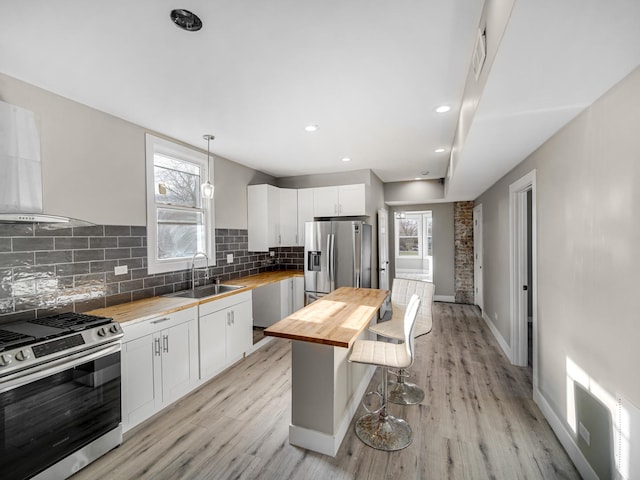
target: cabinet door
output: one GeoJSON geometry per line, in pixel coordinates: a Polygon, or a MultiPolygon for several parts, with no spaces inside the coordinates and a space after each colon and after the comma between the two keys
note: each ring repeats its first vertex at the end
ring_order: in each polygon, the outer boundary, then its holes
{"type": "Polygon", "coordinates": [[[365,184],[356,184],[354,185],[344,185],[338,187],[339,209],[339,216],[357,216],[366,215],[366,203],[365,184]]]}
{"type": "Polygon", "coordinates": [[[162,389],[163,403],[168,404],[179,398],[191,390],[198,376],[192,361],[194,350],[197,346],[197,321],[192,320],[170,328],[160,332],[162,355],[162,389]]]}
{"type": "Polygon", "coordinates": [[[129,429],[148,418],[156,412],[156,395],[154,381],[154,371],[160,369],[160,344],[154,341],[153,335],[150,334],[122,344],[122,409],[123,427],[125,431],[129,429]]]}
{"type": "Polygon", "coordinates": [[[293,283],[293,298],[292,302],[293,306],[293,312],[299,310],[304,307],[304,277],[299,276],[292,279],[293,283]]]}
{"type": "Polygon", "coordinates": [[[334,217],[338,215],[338,187],[334,186],[329,187],[319,187],[313,189],[314,197],[314,217],[334,217]]]}
{"type": "Polygon", "coordinates": [[[293,246],[297,245],[297,241],[298,230],[297,226],[298,208],[298,193],[296,189],[279,189],[279,235],[278,233],[279,246],[293,246]]]}
{"type": "Polygon", "coordinates": [[[248,251],[267,251],[270,246],[277,246],[279,217],[279,189],[271,185],[251,185],[247,187],[248,213],[248,251]]]}
{"type": "Polygon", "coordinates": [[[297,246],[304,246],[304,226],[305,222],[314,220],[314,188],[306,188],[304,189],[298,189],[298,229],[297,246]]]}
{"type": "Polygon", "coordinates": [[[293,310],[292,300],[293,298],[293,283],[292,278],[288,278],[279,282],[280,286],[280,319],[284,318],[291,314],[293,310]]]}
{"type": "Polygon", "coordinates": [[[228,318],[228,309],[224,309],[200,317],[199,323],[200,331],[200,379],[206,379],[220,372],[226,366],[226,326],[228,318]]]}
{"type": "Polygon", "coordinates": [[[245,352],[251,348],[252,344],[252,328],[253,324],[252,315],[252,303],[248,301],[234,305],[228,309],[229,317],[226,332],[226,363],[229,364],[241,358],[245,352]]]}

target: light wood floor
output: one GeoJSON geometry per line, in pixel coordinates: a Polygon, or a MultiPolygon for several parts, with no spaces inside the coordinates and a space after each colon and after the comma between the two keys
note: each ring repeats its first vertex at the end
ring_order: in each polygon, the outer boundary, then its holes
{"type": "Polygon", "coordinates": [[[361,443],[350,428],[335,459],[288,445],[290,415],[290,342],[279,339],[256,352],[192,394],[128,434],[123,445],[79,472],[73,479],[283,479],[574,479],[581,478],[531,398],[530,370],[511,366],[502,354],[475,307],[437,302],[434,306],[434,330],[416,341],[418,355],[413,370],[416,382],[425,387],[426,397],[421,405],[390,407],[391,413],[407,419],[414,430],[414,442],[404,450],[390,453],[373,450],[361,443]]]}

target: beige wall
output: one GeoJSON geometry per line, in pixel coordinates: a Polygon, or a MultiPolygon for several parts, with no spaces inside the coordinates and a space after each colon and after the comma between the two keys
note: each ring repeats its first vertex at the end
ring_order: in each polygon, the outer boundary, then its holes
{"type": "MultiPolygon", "coordinates": [[[[43,174],[43,201],[45,213],[73,217],[98,224],[121,225],[146,225],[145,166],[145,129],[141,127],[7,76],[0,73],[0,100],[23,107],[35,113],[40,125],[43,174]]],[[[216,189],[216,227],[247,229],[247,209],[246,184],[274,181],[272,177],[214,155],[214,182],[216,189]]]]}
{"type": "Polygon", "coordinates": [[[535,168],[537,181],[537,258],[539,391],[556,414],[567,427],[567,360],[574,362],[591,382],[599,384],[610,396],[622,395],[636,405],[640,405],[640,384],[637,372],[640,331],[637,303],[637,279],[640,268],[640,226],[637,209],[640,204],[640,151],[640,68],[611,90],[475,201],[483,205],[485,311],[506,341],[510,341],[509,298],[509,216],[508,189],[510,184],[535,168]]]}

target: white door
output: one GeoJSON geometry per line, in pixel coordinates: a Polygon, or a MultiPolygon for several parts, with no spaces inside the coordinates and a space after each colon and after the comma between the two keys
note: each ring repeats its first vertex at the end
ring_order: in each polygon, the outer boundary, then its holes
{"type": "Polygon", "coordinates": [[[229,308],[230,315],[226,330],[226,363],[228,364],[242,357],[243,353],[250,349],[253,343],[252,338],[252,305],[250,301],[244,301],[229,308]]]}
{"type": "Polygon", "coordinates": [[[474,292],[475,304],[479,306],[481,310],[484,310],[483,299],[483,235],[482,204],[473,207],[473,218],[474,264],[474,283],[475,287],[474,292]]]}
{"type": "Polygon", "coordinates": [[[154,387],[154,371],[160,367],[160,363],[154,360],[160,356],[160,344],[155,348],[153,335],[150,334],[124,343],[122,347],[122,373],[123,419],[124,429],[127,430],[154,414],[156,410],[156,393],[154,387]]]}
{"type": "Polygon", "coordinates": [[[196,328],[196,321],[192,320],[161,331],[162,366],[163,403],[167,404],[181,397],[191,389],[191,384],[197,377],[196,373],[192,371],[191,358],[191,352],[195,346],[191,342],[190,329],[196,328]]]}
{"type": "MultiPolygon", "coordinates": [[[[378,267],[379,281],[379,288],[387,291],[390,287],[389,276],[389,250],[388,227],[388,212],[385,208],[378,209],[378,249],[379,263],[378,267]]],[[[389,309],[389,301],[386,301],[382,306],[380,310],[380,316],[383,316],[389,309]]]]}

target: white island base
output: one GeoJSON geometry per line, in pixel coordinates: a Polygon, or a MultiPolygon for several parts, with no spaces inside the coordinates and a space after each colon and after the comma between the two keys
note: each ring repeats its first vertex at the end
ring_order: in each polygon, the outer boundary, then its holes
{"type": "MultiPolygon", "coordinates": [[[[375,371],[375,367],[347,362],[352,349],[296,340],[292,342],[292,407],[291,424],[289,430],[289,440],[291,444],[334,457],[337,453],[353,417],[360,404],[375,371]]],[[[358,338],[369,338],[369,332],[363,331],[358,338]]]]}

